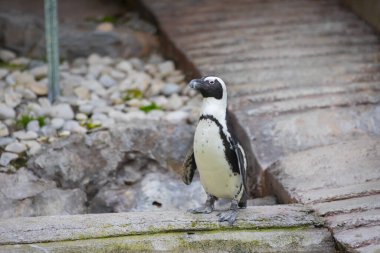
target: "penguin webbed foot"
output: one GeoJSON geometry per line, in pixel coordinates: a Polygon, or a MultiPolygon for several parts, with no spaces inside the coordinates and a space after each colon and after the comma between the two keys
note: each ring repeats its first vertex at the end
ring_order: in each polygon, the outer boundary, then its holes
{"type": "Polygon", "coordinates": [[[199,213],[208,214],[212,212],[214,209],[214,204],[217,198],[214,196],[208,194],[207,197],[207,199],[204,205],[200,207],[194,209],[190,209],[187,211],[194,214],[199,213]]]}
{"type": "Polygon", "coordinates": [[[212,212],[214,207],[210,206],[204,205],[206,206],[197,207],[199,208],[190,209],[187,211],[194,214],[198,214],[200,213],[204,214],[208,214],[212,212]]]}
{"type": "Polygon", "coordinates": [[[235,199],[233,199],[231,205],[230,209],[228,211],[217,214],[217,215],[219,218],[219,222],[223,222],[226,221],[231,225],[233,225],[236,220],[238,212],[238,201],[235,199]]]}
{"type": "Polygon", "coordinates": [[[231,225],[233,225],[236,220],[238,211],[236,210],[228,210],[228,211],[221,213],[217,214],[218,217],[219,215],[219,222],[222,222],[226,221],[231,225]]]}

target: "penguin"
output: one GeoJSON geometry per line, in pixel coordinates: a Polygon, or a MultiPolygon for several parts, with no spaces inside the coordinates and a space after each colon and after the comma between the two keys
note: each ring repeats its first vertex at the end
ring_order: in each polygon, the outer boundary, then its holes
{"type": "Polygon", "coordinates": [[[232,225],[235,221],[237,217],[238,208],[246,208],[247,204],[247,194],[246,179],[247,161],[245,152],[241,145],[236,133],[232,126],[231,121],[227,107],[227,91],[225,83],[220,77],[208,76],[200,79],[190,80],[189,87],[200,92],[203,97],[203,101],[201,109],[201,113],[194,136],[193,145],[185,157],[184,166],[183,180],[185,184],[189,185],[193,178],[195,171],[198,169],[200,177],[200,181],[207,195],[207,199],[204,205],[200,207],[188,210],[190,213],[211,213],[214,209],[214,203],[218,198],[231,199],[231,207],[225,212],[219,213],[219,222],[227,222],[232,225]]]}

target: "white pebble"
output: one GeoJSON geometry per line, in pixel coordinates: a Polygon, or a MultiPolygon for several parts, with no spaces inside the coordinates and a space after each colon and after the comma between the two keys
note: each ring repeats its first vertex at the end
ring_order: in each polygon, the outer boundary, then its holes
{"type": "Polygon", "coordinates": [[[53,105],[51,111],[51,116],[66,119],[73,119],[74,117],[74,113],[70,105],[64,103],[62,104],[53,105]]]}
{"type": "Polygon", "coordinates": [[[184,111],[176,111],[168,113],[165,117],[165,119],[170,122],[176,124],[183,122],[185,122],[189,116],[189,113],[184,111]]]}
{"type": "Polygon", "coordinates": [[[17,159],[18,157],[18,155],[13,153],[5,152],[4,151],[1,155],[0,160],[0,165],[3,166],[8,166],[10,162],[17,159]]]}
{"type": "Polygon", "coordinates": [[[26,131],[18,131],[13,133],[13,136],[20,140],[32,140],[38,138],[38,134],[36,132],[30,131],[24,132],[26,131]]]}
{"type": "Polygon", "coordinates": [[[11,51],[4,49],[0,49],[0,59],[5,62],[7,62],[12,60],[16,58],[16,54],[11,51]]]}
{"type": "Polygon", "coordinates": [[[79,106],[79,111],[86,114],[91,114],[94,108],[94,106],[90,104],[84,104],[79,106]]]}
{"type": "Polygon", "coordinates": [[[79,122],[72,120],[68,120],[70,121],[66,121],[63,126],[63,129],[69,131],[71,131],[79,127],[80,127],[80,126],[79,122]]]}
{"type": "Polygon", "coordinates": [[[166,96],[169,96],[175,93],[178,93],[180,90],[181,89],[179,85],[172,83],[168,83],[162,88],[161,92],[166,96]]]}
{"type": "Polygon", "coordinates": [[[133,72],[133,67],[131,63],[127,61],[122,61],[116,65],[116,68],[127,73],[131,72],[132,70],[133,72]]]}
{"type": "Polygon", "coordinates": [[[15,118],[16,114],[15,110],[11,107],[7,106],[6,104],[0,103],[0,120],[9,119],[11,119],[15,118]]]}
{"type": "Polygon", "coordinates": [[[33,120],[29,122],[27,126],[27,130],[29,131],[38,132],[40,129],[39,122],[37,120],[33,120]]]}
{"type": "Polygon", "coordinates": [[[175,67],[173,62],[171,61],[166,61],[162,63],[161,62],[158,66],[158,69],[160,72],[162,76],[166,76],[168,75],[175,70],[175,67]]]}
{"type": "Polygon", "coordinates": [[[58,130],[58,129],[62,128],[65,122],[64,119],[60,118],[53,118],[51,121],[51,125],[54,129],[58,130]]]}
{"type": "Polygon", "coordinates": [[[75,117],[76,120],[81,121],[87,120],[87,118],[88,118],[86,114],[82,113],[77,113],[75,117]]]}
{"type": "Polygon", "coordinates": [[[5,147],[5,151],[6,151],[18,154],[23,152],[26,151],[27,148],[26,147],[24,144],[18,142],[14,142],[9,144],[5,147]]]}
{"type": "Polygon", "coordinates": [[[0,122],[0,137],[4,137],[9,135],[9,131],[8,128],[4,123],[0,122]]]}
{"type": "Polygon", "coordinates": [[[109,88],[113,86],[117,85],[117,83],[113,78],[108,75],[101,75],[100,80],[99,78],[99,82],[106,88],[109,88]]]}

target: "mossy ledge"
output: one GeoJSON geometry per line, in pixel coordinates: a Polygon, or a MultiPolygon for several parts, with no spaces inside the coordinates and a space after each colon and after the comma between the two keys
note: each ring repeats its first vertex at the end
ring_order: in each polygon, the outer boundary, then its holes
{"type": "Polygon", "coordinates": [[[295,250],[305,252],[330,252],[334,247],[330,234],[325,228],[321,228],[321,221],[305,207],[297,205],[280,205],[276,206],[249,207],[245,210],[241,210],[237,222],[232,226],[218,222],[216,212],[208,215],[194,215],[179,211],[155,212],[143,212],[108,214],[99,214],[21,218],[0,220],[0,252],[39,252],[43,251],[50,252],[125,252],[129,251],[148,252],[217,252],[221,251],[236,252],[294,252],[295,250]]]}

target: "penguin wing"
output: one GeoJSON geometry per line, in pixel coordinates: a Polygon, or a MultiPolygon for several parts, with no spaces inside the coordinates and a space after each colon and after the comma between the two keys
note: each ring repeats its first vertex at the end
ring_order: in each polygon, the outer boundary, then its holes
{"type": "Polygon", "coordinates": [[[185,184],[189,185],[192,181],[196,168],[197,168],[195,160],[193,147],[191,147],[186,156],[185,159],[183,166],[183,172],[182,179],[185,184]]]}
{"type": "Polygon", "coordinates": [[[234,151],[235,151],[238,162],[238,164],[241,177],[242,175],[242,180],[245,191],[248,192],[248,189],[246,181],[247,177],[246,178],[247,163],[244,151],[241,145],[235,141],[233,140],[232,142],[234,147],[234,151]]]}

